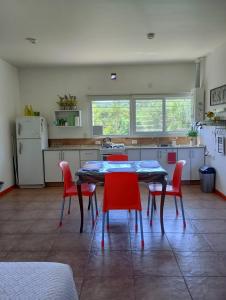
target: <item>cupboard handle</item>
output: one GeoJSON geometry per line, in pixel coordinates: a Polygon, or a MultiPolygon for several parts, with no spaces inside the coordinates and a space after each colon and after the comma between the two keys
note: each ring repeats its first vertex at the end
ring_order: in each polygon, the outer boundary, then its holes
{"type": "Polygon", "coordinates": [[[59,152],[59,161],[61,161],[61,152],[59,152]]]}
{"type": "Polygon", "coordinates": [[[19,154],[23,153],[22,152],[22,143],[20,141],[19,146],[19,154]]]}
{"type": "Polygon", "coordinates": [[[18,123],[18,135],[20,135],[21,129],[21,125],[22,124],[18,123]]]}
{"type": "Polygon", "coordinates": [[[159,159],[161,159],[162,155],[161,154],[161,150],[159,150],[159,159]]]}
{"type": "Polygon", "coordinates": [[[62,160],[64,160],[64,152],[62,152],[62,160]]]}

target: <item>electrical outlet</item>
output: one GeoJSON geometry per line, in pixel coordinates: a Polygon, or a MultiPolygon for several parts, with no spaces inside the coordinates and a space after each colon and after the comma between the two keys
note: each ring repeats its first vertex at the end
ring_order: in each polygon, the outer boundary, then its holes
{"type": "Polygon", "coordinates": [[[133,140],[130,142],[134,145],[137,144],[137,140],[133,140]]]}
{"type": "Polygon", "coordinates": [[[96,141],[95,142],[96,145],[100,145],[101,143],[102,142],[98,140],[96,141]]]}

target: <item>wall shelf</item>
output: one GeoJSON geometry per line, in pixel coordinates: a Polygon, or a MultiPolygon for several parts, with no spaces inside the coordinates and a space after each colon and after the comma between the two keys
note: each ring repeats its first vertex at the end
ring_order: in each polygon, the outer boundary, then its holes
{"type": "Polygon", "coordinates": [[[55,112],[54,110],[55,118],[55,122],[54,122],[56,127],[65,128],[77,127],[81,127],[82,125],[82,119],[81,114],[82,114],[81,110],[56,110],[55,112]]]}

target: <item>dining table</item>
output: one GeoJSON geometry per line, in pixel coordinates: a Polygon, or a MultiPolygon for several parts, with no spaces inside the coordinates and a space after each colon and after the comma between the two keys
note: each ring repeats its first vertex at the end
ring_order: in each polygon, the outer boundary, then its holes
{"type": "Polygon", "coordinates": [[[168,174],[165,169],[162,168],[158,161],[154,160],[143,160],[141,161],[91,161],[85,162],[83,166],[74,174],[78,177],[77,182],[76,180],[79,201],[81,218],[80,229],[80,233],[84,232],[83,231],[83,222],[84,218],[83,203],[83,198],[81,190],[81,184],[86,183],[104,183],[105,174],[112,172],[132,172],[138,174],[138,182],[153,183],[159,183],[162,185],[162,189],[160,205],[160,217],[161,231],[164,235],[164,231],[163,212],[164,208],[165,194],[167,182],[167,176],[168,174]]]}

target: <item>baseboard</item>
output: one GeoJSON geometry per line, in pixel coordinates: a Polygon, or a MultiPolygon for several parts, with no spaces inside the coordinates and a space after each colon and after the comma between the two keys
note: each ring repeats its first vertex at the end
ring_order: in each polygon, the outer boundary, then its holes
{"type": "Polygon", "coordinates": [[[0,197],[10,192],[17,187],[15,186],[17,185],[13,185],[4,190],[0,192],[0,197]]]}
{"type": "Polygon", "coordinates": [[[226,195],[225,195],[216,189],[215,188],[215,193],[219,196],[224,200],[226,201],[226,195]]]}

